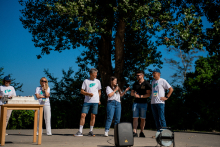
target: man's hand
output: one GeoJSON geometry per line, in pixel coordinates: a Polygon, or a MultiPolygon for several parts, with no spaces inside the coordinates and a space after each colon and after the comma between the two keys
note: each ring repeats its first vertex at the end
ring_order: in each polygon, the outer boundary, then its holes
{"type": "Polygon", "coordinates": [[[134,96],[136,97],[134,98],[140,98],[140,97],[136,92],[134,96]]]}
{"type": "Polygon", "coordinates": [[[99,101],[99,106],[101,103],[101,101],[99,101]]]}
{"type": "Polygon", "coordinates": [[[93,93],[88,93],[89,98],[90,97],[93,97],[93,93]]]}
{"type": "Polygon", "coordinates": [[[160,97],[160,100],[164,101],[168,99],[169,98],[164,97],[160,97]]]}

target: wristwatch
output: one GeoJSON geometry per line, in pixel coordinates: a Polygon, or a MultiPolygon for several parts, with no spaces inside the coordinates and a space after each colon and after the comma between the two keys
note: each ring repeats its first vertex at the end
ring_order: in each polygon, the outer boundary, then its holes
{"type": "Polygon", "coordinates": [[[170,97],[166,96],[164,96],[168,99],[170,97]]]}

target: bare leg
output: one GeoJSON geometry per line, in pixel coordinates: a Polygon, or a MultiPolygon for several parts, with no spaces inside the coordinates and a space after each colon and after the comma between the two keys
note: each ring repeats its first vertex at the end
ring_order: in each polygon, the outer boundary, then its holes
{"type": "Polygon", "coordinates": [[[133,118],[133,132],[136,133],[137,133],[138,120],[138,118],[133,118]]]}
{"type": "Polygon", "coordinates": [[[81,113],[80,125],[83,126],[84,126],[85,122],[86,113],[81,113]]]}
{"type": "Polygon", "coordinates": [[[141,132],[143,132],[145,125],[145,119],[142,119],[141,117],[141,125],[140,123],[141,132]]]}
{"type": "Polygon", "coordinates": [[[95,122],[95,119],[96,115],[92,113],[91,114],[90,126],[94,126],[95,122]]]}

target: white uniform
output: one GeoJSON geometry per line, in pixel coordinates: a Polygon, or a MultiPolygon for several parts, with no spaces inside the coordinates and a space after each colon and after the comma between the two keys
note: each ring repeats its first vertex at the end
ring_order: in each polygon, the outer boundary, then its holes
{"type": "Polygon", "coordinates": [[[97,79],[92,80],[88,79],[85,79],[82,85],[82,86],[81,90],[82,89],[89,93],[93,93],[93,97],[90,97],[86,95],[85,96],[84,102],[89,103],[99,103],[99,95],[98,90],[101,90],[101,84],[99,80],[97,79]]]}
{"type": "MultiPolygon", "coordinates": [[[[14,87],[10,86],[0,86],[0,96],[4,97],[2,96],[7,95],[8,95],[8,97],[12,96],[16,96],[16,93],[14,87]]],[[[7,110],[6,125],[6,129],[7,127],[7,125],[11,115],[12,111],[13,110],[7,110]]],[[[0,101],[0,115],[1,113],[1,105],[3,105],[2,100],[1,98],[0,101]]]]}
{"type": "MultiPolygon", "coordinates": [[[[45,122],[46,126],[46,131],[47,135],[52,135],[51,130],[51,112],[50,101],[49,97],[45,98],[38,99],[39,101],[39,103],[40,105],[44,105],[43,109],[45,122]]],[[[42,91],[42,87],[40,86],[36,88],[35,94],[39,94],[41,96],[45,96],[45,93],[42,91]]],[[[37,131],[38,133],[39,127],[39,111],[38,113],[38,118],[37,131]]],[[[50,93],[50,89],[48,86],[47,92],[50,93]]]]}
{"type": "Polygon", "coordinates": [[[160,101],[160,97],[165,97],[165,90],[167,90],[171,87],[170,85],[165,79],[161,78],[158,80],[154,80],[152,83],[152,93],[151,100],[151,104],[165,104],[165,102],[161,100],[160,101]]]}

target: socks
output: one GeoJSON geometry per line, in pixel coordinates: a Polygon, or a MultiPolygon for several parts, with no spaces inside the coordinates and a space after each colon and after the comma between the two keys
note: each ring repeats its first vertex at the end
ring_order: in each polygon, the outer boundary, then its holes
{"type": "Polygon", "coordinates": [[[93,131],[93,127],[95,126],[90,126],[90,131],[93,131]]]}
{"type": "Polygon", "coordinates": [[[82,133],[83,127],[84,126],[80,125],[79,131],[82,133]]]}

